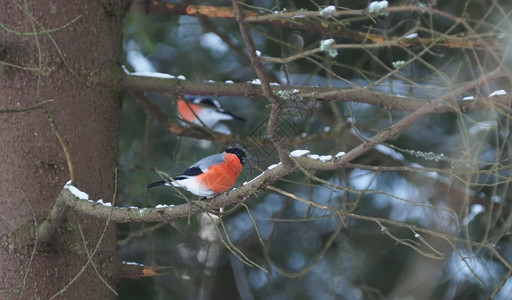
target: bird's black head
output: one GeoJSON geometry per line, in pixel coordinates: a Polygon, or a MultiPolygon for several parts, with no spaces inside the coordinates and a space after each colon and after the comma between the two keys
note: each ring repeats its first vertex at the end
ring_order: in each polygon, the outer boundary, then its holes
{"type": "Polygon", "coordinates": [[[205,97],[206,98],[201,98],[199,101],[200,104],[207,106],[218,108],[220,106],[216,103],[215,103],[216,101],[211,98],[205,97]]]}
{"type": "Polygon", "coordinates": [[[245,163],[246,155],[244,151],[242,149],[238,148],[230,148],[225,150],[226,153],[231,153],[237,155],[237,156],[242,164],[244,164],[245,163]]]}
{"type": "Polygon", "coordinates": [[[210,107],[213,108],[221,108],[220,103],[214,99],[209,97],[194,96],[190,95],[186,95],[184,98],[186,101],[204,106],[210,107]]]}

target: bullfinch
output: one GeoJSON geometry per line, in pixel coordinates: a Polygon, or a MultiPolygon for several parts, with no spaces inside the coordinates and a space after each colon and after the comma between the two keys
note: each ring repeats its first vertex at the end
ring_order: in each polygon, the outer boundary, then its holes
{"type": "Polygon", "coordinates": [[[199,126],[203,126],[202,121],[207,127],[211,128],[218,122],[224,120],[235,120],[245,121],[245,119],[237,116],[223,109],[218,101],[209,97],[187,97],[184,99],[180,96],[178,99],[178,115],[184,120],[199,126]]]}
{"type": "Polygon", "coordinates": [[[167,181],[158,181],[147,185],[147,188],[163,185],[167,185],[171,184],[177,187],[182,187],[196,195],[204,197],[208,197],[222,193],[233,187],[242,170],[246,156],[245,152],[239,148],[229,148],[223,152],[205,157],[194,164],[182,174],[167,181]]]}

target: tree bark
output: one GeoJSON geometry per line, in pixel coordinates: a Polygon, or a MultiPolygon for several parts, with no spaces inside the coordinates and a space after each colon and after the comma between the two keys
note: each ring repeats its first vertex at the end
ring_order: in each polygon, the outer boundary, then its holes
{"type": "MultiPolygon", "coordinates": [[[[46,100],[53,100],[45,106],[68,148],[74,170],[75,185],[89,194],[90,198],[112,201],[115,189],[115,175],[118,158],[118,138],[121,107],[121,95],[122,20],[128,1],[67,0],[45,1],[31,1],[9,0],[0,4],[0,20],[7,28],[0,28],[0,109],[19,109],[29,107],[46,100]]],[[[0,113],[0,270],[0,298],[9,295],[16,298],[35,298],[48,299],[60,292],[56,298],[77,299],[106,299],[115,297],[113,290],[118,286],[120,265],[116,250],[116,234],[114,224],[105,230],[105,221],[69,212],[68,219],[51,245],[43,247],[36,243],[35,223],[40,224],[47,216],[64,184],[71,178],[62,146],[41,108],[24,112],[0,113]],[[102,242],[91,263],[87,264],[88,255],[81,235],[82,231],[90,255],[103,234],[102,242]],[[70,286],[66,287],[84,266],[85,270],[70,286]]]]}

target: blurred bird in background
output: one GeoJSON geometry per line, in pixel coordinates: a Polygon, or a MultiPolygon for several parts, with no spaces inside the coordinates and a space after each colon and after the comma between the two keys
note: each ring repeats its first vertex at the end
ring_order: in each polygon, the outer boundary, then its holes
{"type": "Polygon", "coordinates": [[[232,133],[227,126],[218,122],[225,120],[233,120],[246,121],[245,119],[235,115],[232,113],[223,109],[219,102],[210,97],[202,97],[186,96],[185,100],[181,95],[178,99],[178,113],[181,119],[187,122],[192,123],[198,126],[206,126],[214,131],[227,134],[232,133]]]}

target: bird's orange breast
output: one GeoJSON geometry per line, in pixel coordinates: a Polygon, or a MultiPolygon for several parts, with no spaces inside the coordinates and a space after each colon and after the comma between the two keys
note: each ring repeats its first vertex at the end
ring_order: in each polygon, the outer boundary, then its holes
{"type": "Polygon", "coordinates": [[[178,112],[179,114],[184,120],[188,122],[193,122],[196,118],[196,114],[197,116],[202,108],[202,107],[198,105],[192,103],[188,103],[180,98],[178,101],[178,112]]]}
{"type": "Polygon", "coordinates": [[[204,184],[207,188],[213,191],[218,194],[222,193],[232,188],[239,176],[242,170],[243,166],[240,162],[239,158],[234,154],[230,153],[226,153],[225,157],[225,161],[217,165],[210,166],[207,172],[198,176],[198,180],[200,184],[204,184]]]}

